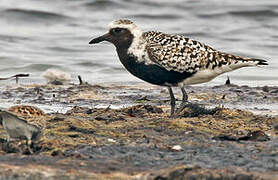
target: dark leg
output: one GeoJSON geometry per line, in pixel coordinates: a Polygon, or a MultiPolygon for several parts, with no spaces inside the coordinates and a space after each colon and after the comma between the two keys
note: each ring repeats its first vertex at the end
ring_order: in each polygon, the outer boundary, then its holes
{"type": "Polygon", "coordinates": [[[171,87],[168,87],[168,89],[170,96],[171,111],[171,116],[174,114],[175,110],[175,98],[171,87]]]}
{"type": "Polygon", "coordinates": [[[181,89],[183,96],[182,101],[180,105],[175,114],[177,115],[182,112],[185,107],[186,107],[186,103],[188,99],[188,96],[184,88],[185,87],[181,87],[181,89]]]}
{"type": "Polygon", "coordinates": [[[28,150],[30,154],[33,154],[33,152],[31,148],[32,143],[31,139],[27,139],[26,142],[28,150]]]}
{"type": "Polygon", "coordinates": [[[11,136],[7,135],[7,146],[6,147],[9,152],[10,144],[10,137],[11,136]]]}
{"type": "Polygon", "coordinates": [[[10,137],[11,136],[7,135],[7,142],[9,145],[10,141],[10,137]]]}

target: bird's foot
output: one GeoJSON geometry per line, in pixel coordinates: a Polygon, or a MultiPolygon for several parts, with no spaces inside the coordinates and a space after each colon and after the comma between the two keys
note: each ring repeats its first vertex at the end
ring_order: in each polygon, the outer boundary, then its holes
{"type": "Polygon", "coordinates": [[[32,148],[31,148],[33,144],[31,139],[28,139],[26,142],[27,147],[28,151],[28,153],[33,154],[33,152],[32,148]]]}
{"type": "Polygon", "coordinates": [[[34,153],[30,146],[27,146],[28,148],[29,153],[32,155],[34,153]]]}
{"type": "Polygon", "coordinates": [[[180,106],[175,110],[173,110],[175,111],[171,110],[171,114],[170,117],[173,118],[177,118],[186,107],[191,107],[189,106],[193,104],[187,101],[186,102],[182,102],[180,106]]]}
{"type": "Polygon", "coordinates": [[[187,108],[191,109],[195,107],[196,109],[196,107],[200,107],[200,104],[192,103],[187,101],[183,103],[176,109],[177,110],[171,111],[170,119],[171,118],[179,118],[177,117],[184,115],[182,114],[181,114],[185,108],[187,108]]]}

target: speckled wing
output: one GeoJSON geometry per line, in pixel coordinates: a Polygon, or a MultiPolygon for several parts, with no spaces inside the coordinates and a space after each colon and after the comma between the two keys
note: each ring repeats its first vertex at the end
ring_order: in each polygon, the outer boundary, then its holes
{"type": "Polygon", "coordinates": [[[200,68],[205,67],[209,60],[213,60],[213,55],[216,51],[210,47],[205,45],[201,43],[182,36],[176,35],[170,35],[159,32],[150,31],[152,32],[145,32],[143,35],[146,40],[148,44],[146,48],[149,56],[152,61],[170,71],[171,70],[179,72],[188,72],[193,73],[199,70],[200,68]]]}
{"type": "Polygon", "coordinates": [[[246,66],[255,65],[267,65],[266,60],[248,58],[236,56],[218,51],[204,44],[194,40],[177,35],[173,35],[165,34],[160,32],[150,31],[151,32],[146,32],[142,35],[147,42],[146,49],[148,53],[150,59],[155,63],[165,68],[170,71],[171,70],[183,73],[184,72],[194,73],[202,69],[208,69],[214,71],[215,67],[220,67],[226,65],[228,65],[226,69],[223,69],[223,72],[227,72],[231,70],[246,66]]]}

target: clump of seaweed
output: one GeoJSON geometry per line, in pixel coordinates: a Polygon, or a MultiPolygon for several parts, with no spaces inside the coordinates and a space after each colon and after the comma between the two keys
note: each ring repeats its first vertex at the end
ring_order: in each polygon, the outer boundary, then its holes
{"type": "Polygon", "coordinates": [[[133,116],[133,117],[142,115],[146,113],[163,113],[163,110],[160,108],[156,106],[150,105],[135,105],[137,106],[133,106],[128,108],[123,109],[124,112],[131,116],[133,116]]]}
{"type": "Polygon", "coordinates": [[[183,112],[182,117],[196,117],[204,115],[213,115],[218,112],[218,111],[222,109],[218,107],[212,108],[205,108],[205,107],[198,104],[189,103],[187,106],[187,107],[183,112]]]}

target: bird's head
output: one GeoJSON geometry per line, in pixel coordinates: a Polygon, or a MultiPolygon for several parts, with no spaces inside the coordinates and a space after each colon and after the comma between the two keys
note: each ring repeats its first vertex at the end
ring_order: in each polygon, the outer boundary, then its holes
{"type": "Polygon", "coordinates": [[[142,35],[142,32],[132,21],[128,20],[124,20],[120,19],[122,20],[116,20],[109,24],[109,29],[107,33],[99,37],[93,39],[88,43],[91,44],[95,44],[99,43],[103,41],[107,41],[112,43],[118,48],[129,48],[134,38],[138,38],[139,37],[142,35]]]}

